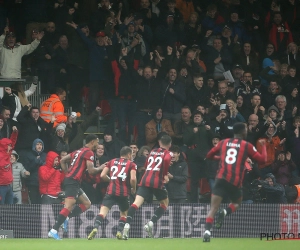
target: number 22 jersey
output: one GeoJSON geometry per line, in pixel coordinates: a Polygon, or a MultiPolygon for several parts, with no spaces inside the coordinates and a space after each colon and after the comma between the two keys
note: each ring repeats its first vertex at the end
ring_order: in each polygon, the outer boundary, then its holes
{"type": "Polygon", "coordinates": [[[143,186],[148,187],[161,189],[164,185],[163,180],[164,182],[164,176],[167,175],[168,170],[171,162],[172,154],[171,156],[172,153],[165,149],[161,148],[156,148],[158,149],[153,149],[150,153],[146,161],[145,166],[145,172],[139,184],[139,186],[143,186]]]}

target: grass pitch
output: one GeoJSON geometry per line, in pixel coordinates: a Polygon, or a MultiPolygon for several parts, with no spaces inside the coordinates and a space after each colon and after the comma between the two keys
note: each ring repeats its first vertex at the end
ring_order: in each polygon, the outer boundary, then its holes
{"type": "Polygon", "coordinates": [[[230,250],[234,249],[243,250],[264,250],[268,249],[277,250],[287,249],[291,250],[295,249],[299,249],[300,244],[300,240],[291,240],[285,241],[281,240],[273,241],[267,241],[258,239],[240,238],[218,238],[214,239],[212,238],[210,243],[203,243],[202,238],[192,239],[132,239],[132,238],[127,241],[120,241],[116,239],[95,239],[91,241],[84,239],[66,239],[59,241],[51,239],[12,239],[0,240],[0,249],[3,250],[81,250],[105,249],[112,250],[169,250],[182,250],[197,249],[230,250]]]}

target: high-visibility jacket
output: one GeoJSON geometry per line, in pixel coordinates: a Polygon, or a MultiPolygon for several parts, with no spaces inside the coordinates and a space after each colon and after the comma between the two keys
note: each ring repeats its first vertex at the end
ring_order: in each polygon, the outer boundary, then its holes
{"type": "Polygon", "coordinates": [[[40,117],[44,119],[46,122],[50,122],[51,120],[52,114],[54,114],[56,118],[56,120],[54,123],[54,127],[55,127],[60,123],[66,123],[67,121],[67,116],[64,115],[64,108],[63,104],[60,100],[58,96],[56,94],[52,94],[50,97],[41,104],[40,113],[40,117]]]}
{"type": "Polygon", "coordinates": [[[300,185],[295,185],[295,186],[297,189],[297,198],[295,199],[295,203],[298,204],[300,204],[300,185]]]}

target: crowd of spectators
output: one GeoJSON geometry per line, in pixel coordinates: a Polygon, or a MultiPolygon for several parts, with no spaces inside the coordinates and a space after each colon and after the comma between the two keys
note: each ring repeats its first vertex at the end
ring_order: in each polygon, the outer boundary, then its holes
{"type": "MultiPolygon", "coordinates": [[[[101,111],[98,106],[101,100],[109,101],[111,117],[104,133],[104,141],[96,152],[95,164],[100,165],[106,161],[119,156],[120,149],[125,145],[130,145],[134,152],[134,160],[138,167],[138,179],[144,173],[147,154],[157,145],[157,140],[164,132],[172,137],[174,158],[168,174],[170,181],[167,186],[172,202],[199,202],[199,180],[207,179],[210,189],[214,184],[214,177],[218,168],[217,163],[206,159],[207,152],[221,140],[233,136],[232,127],[237,122],[244,122],[248,128],[248,141],[261,150],[258,140],[265,139],[267,148],[267,163],[259,165],[249,159],[244,186],[244,202],[294,203],[300,195],[299,177],[300,165],[300,101],[298,93],[300,86],[300,59],[298,45],[300,41],[300,0],[294,0],[114,0],[75,0],[11,1],[1,0],[0,5],[0,29],[5,32],[0,38],[0,76],[7,78],[20,78],[22,73],[40,77],[42,93],[53,94],[40,107],[31,107],[26,98],[35,91],[36,82],[26,92],[17,84],[7,87],[2,102],[3,106],[0,118],[0,138],[10,138],[15,125],[19,133],[12,157],[14,175],[18,179],[23,178],[28,191],[31,203],[52,202],[58,197],[57,187],[63,178],[60,172],[58,159],[67,153],[81,147],[86,128],[98,119],[101,111]],[[76,123],[76,114],[65,114],[62,105],[66,95],[74,111],[81,109],[81,95],[83,87],[88,87],[88,114],[82,123],[76,123]],[[59,105],[59,110],[51,112],[53,100],[59,105]],[[187,197],[187,182],[190,178],[190,196],[187,197]],[[116,121],[119,133],[113,128],[116,121]]],[[[106,185],[96,177],[85,175],[83,187],[94,203],[100,202],[106,185]]],[[[17,193],[21,187],[13,182],[13,191],[17,193]]],[[[0,180],[0,193],[7,187],[0,180]]],[[[0,165],[0,173],[6,171],[7,166],[0,165]]]]}

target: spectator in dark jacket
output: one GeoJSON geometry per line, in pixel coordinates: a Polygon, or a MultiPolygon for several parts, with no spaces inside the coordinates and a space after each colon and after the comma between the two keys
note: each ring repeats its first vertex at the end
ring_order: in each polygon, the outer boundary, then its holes
{"type": "Polygon", "coordinates": [[[69,146],[67,142],[66,142],[64,137],[66,128],[66,126],[64,123],[60,123],[56,128],[55,133],[51,138],[51,151],[53,151],[59,154],[63,151],[69,152],[69,146]]]}
{"type": "MultiPolygon", "coordinates": [[[[20,132],[16,146],[16,149],[19,154],[20,158],[20,162],[22,162],[25,155],[26,157],[26,152],[30,151],[32,147],[32,142],[37,138],[41,138],[44,142],[48,142],[52,131],[53,125],[55,118],[53,115],[52,120],[50,123],[45,122],[40,116],[40,113],[38,107],[32,107],[29,112],[30,105],[25,105],[17,117],[17,121],[19,122],[20,126],[20,132]]],[[[51,145],[49,144],[48,148],[51,145]]]]}
{"type": "Polygon", "coordinates": [[[162,100],[162,108],[164,111],[164,118],[170,120],[173,124],[181,118],[181,109],[185,102],[186,101],[185,88],[184,84],[178,80],[177,76],[177,72],[175,68],[171,68],[168,73],[168,77],[167,78],[162,84],[161,92],[162,100]]]}
{"type": "Polygon", "coordinates": [[[167,185],[167,188],[169,200],[170,203],[185,203],[187,197],[186,184],[188,177],[188,168],[187,164],[183,158],[180,154],[180,148],[174,144],[170,149],[170,150],[173,154],[171,162],[171,166],[169,168],[168,174],[169,181],[167,185]]]}
{"type": "Polygon", "coordinates": [[[285,191],[284,186],[276,182],[275,176],[272,174],[270,173],[265,176],[265,180],[262,181],[258,181],[258,185],[262,187],[261,188],[260,192],[262,196],[266,198],[266,203],[278,204],[287,203],[286,194],[285,196],[285,191]]]}
{"type": "Polygon", "coordinates": [[[107,156],[109,160],[120,157],[120,151],[123,146],[125,146],[124,142],[121,141],[116,137],[114,129],[115,128],[109,127],[108,126],[104,132],[104,140],[103,144],[105,148],[106,156],[107,156]]]}
{"type": "Polygon", "coordinates": [[[27,178],[25,182],[28,189],[30,201],[31,204],[41,204],[41,198],[39,190],[39,186],[38,173],[40,166],[44,165],[46,160],[46,154],[44,151],[44,145],[43,141],[39,139],[35,139],[32,144],[32,146],[31,150],[27,150],[27,152],[21,163],[22,163],[26,170],[30,172],[30,176],[27,178]]]}
{"type": "Polygon", "coordinates": [[[192,111],[196,110],[197,106],[200,105],[208,106],[210,103],[210,92],[209,88],[205,85],[203,83],[203,77],[200,75],[194,75],[193,80],[194,78],[194,84],[187,87],[187,98],[186,96],[188,106],[189,106],[192,111]]]}
{"type": "Polygon", "coordinates": [[[280,151],[278,154],[277,160],[272,164],[272,171],[276,178],[277,183],[281,184],[284,186],[289,185],[290,181],[292,177],[292,173],[296,168],[296,166],[294,162],[292,161],[291,157],[291,153],[289,152],[280,151]]]}

